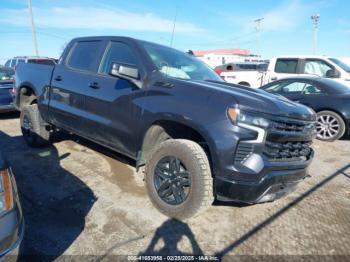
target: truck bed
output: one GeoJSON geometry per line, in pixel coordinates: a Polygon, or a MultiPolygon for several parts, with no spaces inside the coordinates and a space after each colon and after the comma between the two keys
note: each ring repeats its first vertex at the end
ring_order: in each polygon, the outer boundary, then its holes
{"type": "Polygon", "coordinates": [[[50,86],[52,76],[54,68],[54,65],[49,65],[29,63],[20,63],[16,68],[15,81],[16,79],[16,86],[28,86],[34,89],[35,94],[42,94],[43,90],[46,86],[50,86]]]}

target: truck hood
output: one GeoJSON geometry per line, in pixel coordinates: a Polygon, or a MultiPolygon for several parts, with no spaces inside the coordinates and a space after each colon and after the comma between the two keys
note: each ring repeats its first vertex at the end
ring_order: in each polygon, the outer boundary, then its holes
{"type": "Polygon", "coordinates": [[[196,85],[210,89],[216,92],[221,92],[220,96],[225,95],[232,97],[233,105],[236,104],[243,110],[251,111],[278,116],[286,117],[309,121],[315,121],[316,117],[315,112],[311,109],[298,103],[291,101],[284,97],[274,95],[262,90],[230,84],[225,82],[203,81],[189,81],[194,85],[196,85]]]}

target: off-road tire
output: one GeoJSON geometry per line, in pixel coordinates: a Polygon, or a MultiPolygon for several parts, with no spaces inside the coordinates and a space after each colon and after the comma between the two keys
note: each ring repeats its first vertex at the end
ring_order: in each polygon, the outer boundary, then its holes
{"type": "Polygon", "coordinates": [[[169,139],[159,144],[159,145],[153,152],[145,167],[145,179],[147,191],[150,198],[155,207],[162,213],[170,217],[180,219],[185,219],[199,214],[207,209],[214,202],[213,189],[213,180],[211,175],[211,171],[207,155],[201,146],[193,141],[182,139],[169,139]],[[159,160],[166,156],[175,156],[185,165],[191,180],[191,186],[187,198],[181,204],[175,205],[168,204],[158,195],[154,181],[155,169],[159,160]]]}
{"type": "Polygon", "coordinates": [[[326,117],[330,115],[331,119],[335,119],[339,126],[338,127],[338,133],[335,135],[331,137],[321,137],[318,133],[317,135],[317,139],[327,142],[332,142],[339,139],[344,135],[346,130],[346,126],[344,121],[342,117],[338,114],[332,111],[325,110],[317,113],[317,117],[318,121],[320,121],[320,117],[322,116],[326,117]]]}
{"type": "Polygon", "coordinates": [[[38,104],[34,104],[30,105],[27,105],[21,110],[20,119],[21,128],[22,134],[27,144],[32,147],[40,147],[44,146],[48,144],[50,139],[50,132],[47,127],[48,126],[41,117],[38,108],[38,104]],[[31,126],[30,131],[27,126],[28,122],[31,126]]]}

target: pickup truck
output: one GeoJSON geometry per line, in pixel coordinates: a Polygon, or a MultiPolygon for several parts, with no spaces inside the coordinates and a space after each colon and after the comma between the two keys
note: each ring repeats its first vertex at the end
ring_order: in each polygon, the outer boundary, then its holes
{"type": "Polygon", "coordinates": [[[322,56],[282,56],[278,57],[271,59],[267,70],[245,71],[233,71],[227,70],[220,73],[220,76],[226,81],[230,83],[242,85],[257,88],[273,81],[288,77],[313,75],[322,77],[331,78],[340,82],[350,87],[350,66],[340,60],[340,59],[322,56]]]}
{"type": "Polygon", "coordinates": [[[196,58],[188,54],[165,46],[126,37],[86,37],[72,40],[65,49],[57,65],[52,66],[46,65],[19,63],[15,76],[15,104],[21,112],[20,120],[23,137],[29,145],[35,147],[47,144],[51,134],[57,130],[67,130],[118,152],[135,160],[137,169],[143,170],[148,195],[155,206],[163,213],[171,217],[182,219],[190,217],[204,210],[213,203],[214,198],[225,201],[235,201],[254,204],[274,200],[295,188],[296,184],[307,176],[307,169],[314,156],[310,145],[315,135],[315,113],[307,107],[263,91],[242,87],[224,82],[216,73],[196,58]]]}

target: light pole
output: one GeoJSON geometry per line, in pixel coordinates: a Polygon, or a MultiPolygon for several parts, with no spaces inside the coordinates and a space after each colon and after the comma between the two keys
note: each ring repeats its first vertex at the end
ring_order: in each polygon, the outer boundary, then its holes
{"type": "Polygon", "coordinates": [[[32,1],[30,0],[28,0],[28,6],[31,23],[32,31],[32,36],[34,51],[36,56],[39,56],[37,40],[36,35],[35,25],[34,20],[32,9],[32,1]]]}
{"type": "Polygon", "coordinates": [[[260,36],[261,26],[261,22],[265,19],[263,18],[259,18],[255,20],[254,21],[255,25],[256,37],[256,49],[257,55],[261,55],[260,44],[260,36]]]}
{"type": "Polygon", "coordinates": [[[311,18],[313,22],[313,53],[314,55],[318,53],[318,29],[320,17],[320,15],[318,14],[314,15],[312,15],[311,18]]]}

